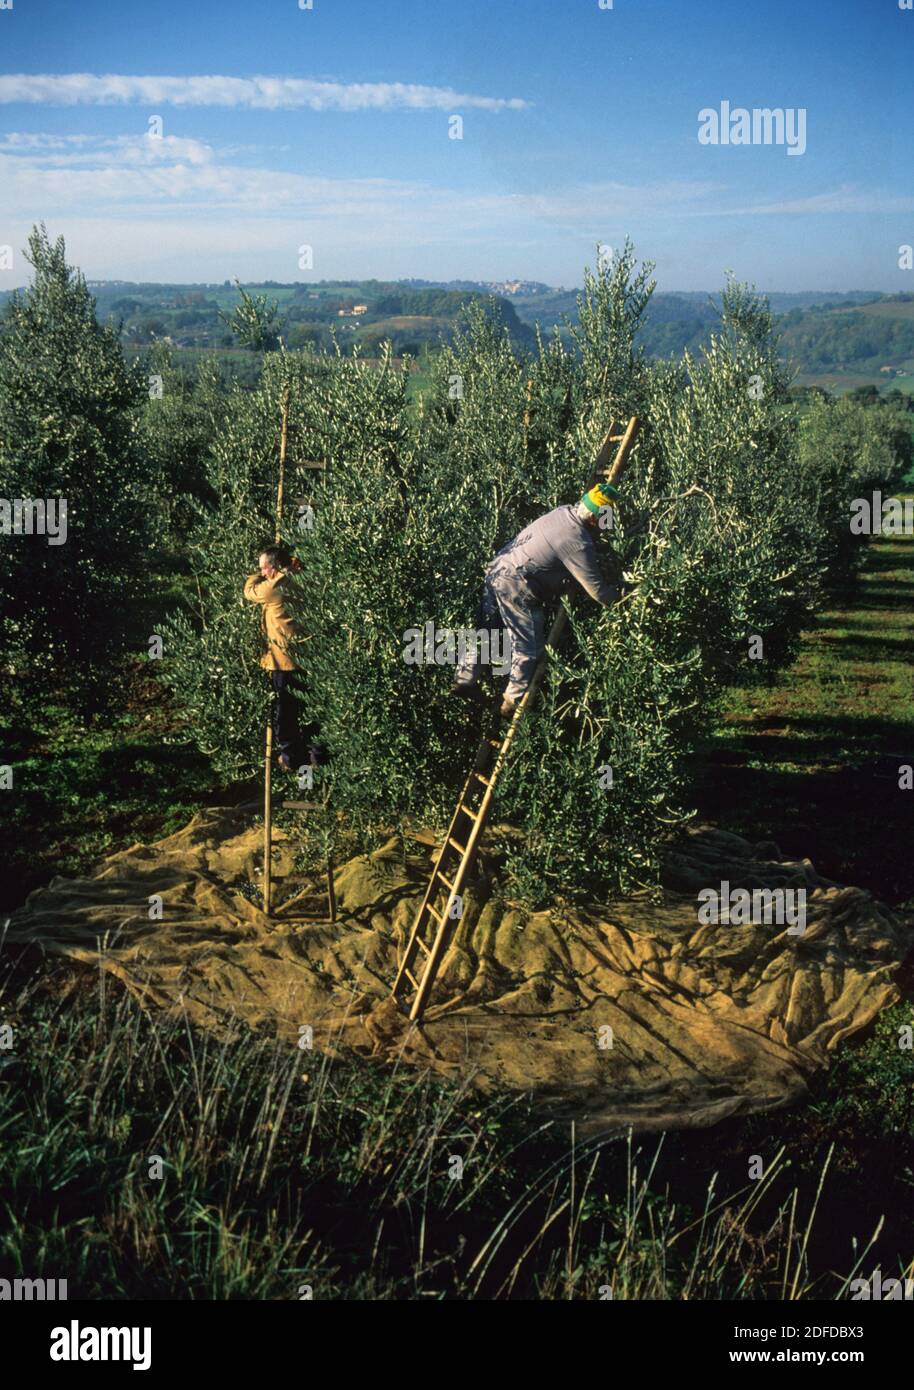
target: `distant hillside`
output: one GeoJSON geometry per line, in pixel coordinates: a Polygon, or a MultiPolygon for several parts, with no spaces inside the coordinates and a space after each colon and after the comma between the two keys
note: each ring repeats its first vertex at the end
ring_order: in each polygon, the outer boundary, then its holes
{"type": "Polygon", "coordinates": [[[879,297],[858,305],[793,309],[778,319],[785,355],[800,366],[802,382],[840,390],[866,384],[891,385],[910,392],[914,386],[914,294],[879,297]]]}
{"type": "MultiPolygon", "coordinates": [[[[460,308],[475,299],[506,326],[516,347],[530,351],[535,345],[535,330],[518,318],[511,299],[475,288],[428,286],[371,280],[250,284],[244,289],[278,303],[280,330],[289,346],[298,347],[308,343],[330,347],[336,339],[345,350],[358,343],[365,352],[375,352],[385,337],[390,338],[396,354],[418,355],[427,347],[435,347],[452,333],[460,308]]],[[[143,348],[158,340],[166,340],[177,350],[227,350],[238,346],[222,315],[229,315],[239,300],[238,290],[229,280],[219,284],[167,284],[89,281],[99,320],[120,322],[122,339],[126,348],[143,348]]]]}
{"type": "MultiPolygon", "coordinates": [[[[395,354],[419,357],[450,338],[462,307],[476,299],[506,325],[516,348],[534,349],[537,325],[546,335],[557,329],[568,340],[568,324],[577,321],[577,291],[525,280],[440,282],[412,279],[400,281],[265,282],[244,287],[277,302],[282,335],[289,347],[341,345],[344,351],[357,344],[364,355],[376,355],[384,341],[390,341],[395,354]]],[[[849,292],[770,292],[769,297],[786,359],[798,371],[798,383],[840,390],[866,385],[914,390],[914,294],[894,295],[858,290],[849,292]]],[[[124,347],[135,352],[163,338],[191,363],[203,352],[218,351],[237,368],[238,346],[223,318],[238,302],[238,291],[230,281],[208,284],[172,284],[90,281],[100,319],[120,322],[124,347]]],[[[648,308],[640,341],[649,356],[677,358],[685,351],[698,352],[719,323],[716,296],[708,293],[657,291],[648,308]]]]}
{"type": "MultiPolygon", "coordinates": [[[[650,356],[677,357],[684,351],[697,351],[719,322],[716,296],[704,291],[680,292],[656,291],[648,307],[641,342],[650,356]]],[[[550,290],[513,301],[518,317],[532,327],[539,323],[544,330],[551,330],[554,324],[577,319],[577,290],[550,290]]],[[[848,293],[808,291],[795,293],[772,292],[767,295],[774,315],[806,311],[814,307],[844,309],[882,298],[874,291],[853,291],[848,293]]]]}

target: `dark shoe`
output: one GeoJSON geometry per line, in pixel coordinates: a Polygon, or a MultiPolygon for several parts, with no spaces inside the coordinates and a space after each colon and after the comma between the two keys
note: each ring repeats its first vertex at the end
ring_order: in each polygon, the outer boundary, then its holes
{"type": "Polygon", "coordinates": [[[312,767],[321,767],[326,765],[330,760],[329,751],[321,744],[316,743],[308,746],[306,762],[312,767]]]}
{"type": "Polygon", "coordinates": [[[464,698],[481,699],[482,695],[478,682],[459,681],[455,679],[450,688],[450,695],[464,698]]]}
{"type": "Polygon", "coordinates": [[[512,719],[518,708],[518,705],[506,699],[502,703],[500,709],[500,717],[504,719],[512,719]]]}

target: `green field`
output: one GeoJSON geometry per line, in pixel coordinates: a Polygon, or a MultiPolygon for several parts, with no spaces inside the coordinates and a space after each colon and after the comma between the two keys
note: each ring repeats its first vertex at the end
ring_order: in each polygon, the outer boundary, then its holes
{"type": "Polygon", "coordinates": [[[914,394],[914,371],[907,370],[903,376],[882,374],[878,367],[854,371],[844,371],[798,372],[794,383],[799,387],[820,387],[836,396],[863,387],[876,386],[883,394],[894,389],[900,390],[909,394],[914,394]]]}
{"type": "Polygon", "coordinates": [[[909,320],[914,319],[914,295],[909,298],[903,298],[889,297],[860,305],[853,308],[837,309],[833,312],[839,313],[858,312],[871,317],[909,320]]]}

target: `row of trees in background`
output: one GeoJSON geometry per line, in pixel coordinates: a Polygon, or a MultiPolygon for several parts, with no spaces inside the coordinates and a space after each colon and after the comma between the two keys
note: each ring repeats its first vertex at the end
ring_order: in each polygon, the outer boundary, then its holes
{"type": "Polygon", "coordinates": [[[68,497],[73,540],[53,549],[40,537],[5,538],[0,580],[6,670],[27,677],[97,669],[119,649],[145,655],[148,633],[129,621],[148,574],[165,567],[185,574],[187,601],[159,625],[166,649],[158,670],[184,711],[188,736],[210,755],[216,772],[241,780],[259,771],[265,698],[257,623],[239,589],[273,527],[281,402],[290,399],[289,456],[283,533],[299,554],[305,719],[317,721],[332,752],[332,804],[363,840],[396,823],[444,824],[476,738],[476,715],[448,697],[451,669],[403,661],[407,630],[432,622],[438,630],[472,627],[483,567],[495,550],[538,513],[579,495],[609,424],[637,415],[644,422],[606,558],[626,583],[622,602],[606,613],[585,600],[570,602],[570,627],[502,787],[499,811],[521,834],[505,837],[514,885],[531,900],[653,882],[662,840],[688,817],[688,758],[712,726],[721,692],[730,681],[766,681],[794,657],[800,633],[830,585],[847,581],[860,557],[848,526],[851,499],[875,486],[895,487],[910,457],[910,419],[893,407],[822,401],[796,412],[764,300],[734,282],[722,294],[721,326],[706,351],[673,364],[650,362],[637,343],[654,284],[629,247],[584,280],[578,324],[544,338],[528,356],[479,302],[467,305],[456,338],[434,359],[432,381],[417,412],[389,352],[379,367],[331,352],[273,349],[268,305],[248,300],[235,327],[266,350],[257,389],[227,388],[207,370],[188,384],[161,350],[128,369],[112,330],[98,326],[85,284],[41,229],[30,240],[35,283],[10,303],[0,324],[0,479],[4,496],[68,497]],[[296,467],[326,460],[326,471],[296,467]]]}

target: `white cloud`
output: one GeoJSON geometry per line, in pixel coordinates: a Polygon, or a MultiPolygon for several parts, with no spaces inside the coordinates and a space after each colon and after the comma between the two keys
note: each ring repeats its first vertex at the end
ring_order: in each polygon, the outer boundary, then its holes
{"type": "Polygon", "coordinates": [[[459,247],[468,259],[475,247],[479,265],[491,266],[509,249],[552,242],[558,255],[590,256],[597,243],[613,243],[627,232],[655,236],[657,227],[684,227],[686,220],[771,213],[884,212],[911,199],[884,199],[849,186],[785,203],[726,208],[726,185],[682,178],[637,185],[610,180],[550,186],[548,191],[516,185],[523,171],[506,167],[503,185],[494,169],[494,186],[466,191],[441,182],[404,178],[328,176],[298,168],[266,167],[262,148],[214,145],[195,139],[134,134],[110,136],[11,132],[0,137],[0,185],[3,189],[4,241],[20,249],[38,218],[67,237],[68,254],[93,277],[220,280],[233,274],[298,279],[297,249],[302,242],[314,245],[317,274],[333,278],[355,263],[399,267],[399,274],[434,274],[435,260],[459,247]]]}
{"type": "Polygon", "coordinates": [[[0,74],[0,103],[23,103],[55,105],[110,105],[138,103],[152,107],[163,105],[237,107],[272,109],[309,108],[313,110],[354,111],[406,109],[455,111],[465,107],[493,111],[524,109],[529,104],[522,99],[481,96],[456,92],[452,89],[409,83],[345,83],[294,78],[259,76],[244,78],[213,75],[184,77],[76,74],[0,74]]]}
{"type": "Polygon", "coordinates": [[[873,215],[893,213],[908,213],[914,210],[914,197],[887,196],[877,192],[861,190],[852,185],[842,185],[836,189],[810,195],[800,198],[720,210],[722,215],[794,215],[859,213],[873,215]]]}
{"type": "MultiPolygon", "coordinates": [[[[651,184],[628,185],[613,181],[590,184],[582,184],[548,193],[517,193],[512,196],[526,206],[533,214],[553,220],[564,220],[570,223],[597,221],[603,223],[610,218],[645,216],[661,212],[669,214],[679,211],[694,211],[695,203],[721,193],[723,184],[705,181],[668,180],[651,184]]],[[[702,211],[711,212],[705,200],[702,211]]]]}
{"type": "MultiPolygon", "coordinates": [[[[106,211],[112,216],[169,215],[204,219],[235,213],[255,220],[269,211],[322,222],[335,218],[378,219],[392,229],[419,228],[453,212],[465,228],[488,218],[515,234],[538,223],[550,223],[596,239],[608,239],[621,222],[639,218],[907,212],[914,209],[914,198],[886,197],[845,185],[832,191],[774,203],[726,207],[724,185],[708,181],[674,179],[634,186],[611,180],[554,187],[547,192],[515,186],[464,194],[446,186],[399,178],[351,178],[265,167],[254,162],[260,151],[215,147],[201,140],[174,136],[126,135],[111,137],[12,132],[0,137],[0,181],[6,214],[77,215],[106,211]],[[238,162],[238,155],[251,155],[250,163],[238,162]]],[[[516,177],[517,169],[506,171],[506,178],[516,177]]]]}
{"type": "Polygon", "coordinates": [[[400,274],[432,273],[434,263],[458,243],[467,256],[477,247],[480,265],[492,265],[506,249],[539,242],[544,235],[581,248],[582,259],[623,219],[640,213],[676,216],[707,194],[712,185],[678,181],[637,188],[614,182],[572,186],[549,194],[503,189],[463,191],[447,185],[403,178],[326,176],[305,171],[269,168],[239,161],[237,149],[217,149],[201,141],[149,137],[23,136],[15,132],[0,138],[0,184],[4,188],[5,239],[17,249],[25,244],[30,225],[39,218],[66,236],[69,257],[95,278],[219,280],[235,274],[298,278],[298,247],[304,242],[314,247],[316,274],[332,278],[354,262],[398,266],[400,274]]]}
{"type": "Polygon", "coordinates": [[[59,136],[13,132],[7,135],[0,135],[0,159],[5,154],[17,157],[16,165],[9,164],[11,173],[16,168],[23,170],[31,168],[34,172],[59,166],[72,170],[101,165],[102,160],[109,166],[161,164],[182,161],[197,165],[211,162],[214,157],[213,147],[196,139],[172,136],[130,135],[107,138],[81,135],[59,136]],[[21,157],[26,154],[38,155],[31,166],[21,157]]]}
{"type": "Polygon", "coordinates": [[[374,178],[335,178],[218,162],[211,147],[196,141],[131,137],[120,140],[99,142],[93,153],[82,146],[74,156],[42,151],[40,157],[16,155],[0,142],[0,183],[3,187],[6,214],[69,215],[105,210],[112,215],[186,215],[203,222],[233,211],[255,220],[266,209],[320,218],[339,216],[415,215],[415,204],[421,197],[434,198],[436,191],[408,181],[374,178]]]}
{"type": "Polygon", "coordinates": [[[671,181],[637,187],[614,182],[571,186],[545,194],[535,191],[458,192],[451,188],[408,179],[333,177],[239,163],[232,158],[236,151],[219,152],[206,142],[178,137],[124,136],[112,137],[21,135],[15,132],[0,138],[0,176],[7,213],[79,215],[104,209],[112,214],[187,214],[203,220],[230,212],[244,213],[254,221],[267,209],[316,221],[349,217],[361,222],[369,216],[399,229],[458,215],[464,227],[490,219],[515,228],[541,221],[598,229],[609,220],[663,212],[670,215],[690,210],[719,187],[705,182],[671,181]]]}
{"type": "Polygon", "coordinates": [[[0,135],[0,147],[18,151],[52,149],[71,149],[79,145],[92,144],[97,142],[97,137],[78,134],[65,135],[44,133],[10,132],[0,135]]]}
{"type": "MultiPolygon", "coordinates": [[[[68,261],[79,266],[89,279],[106,279],[220,282],[226,278],[299,280],[344,277],[357,265],[374,265],[393,276],[432,275],[454,248],[454,206],[413,227],[404,215],[403,224],[392,229],[373,214],[362,219],[328,215],[325,221],[267,215],[255,219],[232,214],[210,220],[115,216],[60,216],[46,219],[49,236],[65,236],[68,261]],[[313,246],[315,268],[308,274],[298,266],[299,248],[304,241],[313,246]]],[[[31,273],[19,250],[26,245],[31,220],[4,221],[4,240],[14,247],[13,270],[0,276],[0,290],[26,283],[31,273]]],[[[484,221],[475,231],[460,230],[461,253],[472,256],[474,246],[485,247],[479,258],[480,272],[505,245],[484,221]]],[[[516,254],[515,241],[508,242],[512,261],[516,254]]]]}

